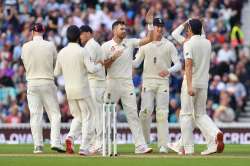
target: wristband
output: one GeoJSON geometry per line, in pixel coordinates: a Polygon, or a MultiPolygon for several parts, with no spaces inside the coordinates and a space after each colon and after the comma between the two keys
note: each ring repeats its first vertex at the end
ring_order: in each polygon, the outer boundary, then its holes
{"type": "Polygon", "coordinates": [[[148,30],[151,31],[155,28],[154,27],[153,24],[148,24],[148,30]]]}

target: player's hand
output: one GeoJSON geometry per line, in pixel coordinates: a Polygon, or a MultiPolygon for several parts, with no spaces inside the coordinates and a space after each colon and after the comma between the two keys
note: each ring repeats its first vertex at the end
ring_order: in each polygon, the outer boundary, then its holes
{"type": "Polygon", "coordinates": [[[103,66],[107,69],[110,68],[111,64],[112,65],[113,62],[110,57],[109,59],[105,60],[103,65],[105,65],[103,66]]]}
{"type": "Polygon", "coordinates": [[[205,23],[205,18],[203,17],[201,18],[200,19],[200,20],[203,26],[205,23]]]}
{"type": "Polygon", "coordinates": [[[154,13],[154,9],[151,7],[148,11],[145,18],[147,24],[152,24],[153,23],[154,13]]]}
{"type": "Polygon", "coordinates": [[[101,60],[100,60],[95,63],[98,64],[104,65],[105,63],[101,60]]]}
{"type": "Polygon", "coordinates": [[[195,91],[194,93],[193,88],[188,88],[188,94],[191,96],[195,96],[195,91]]]}
{"type": "Polygon", "coordinates": [[[120,56],[122,55],[123,51],[123,49],[122,49],[115,51],[112,57],[110,58],[113,60],[114,60],[120,56]]]}
{"type": "Polygon", "coordinates": [[[192,18],[188,18],[183,24],[184,28],[186,26],[191,19],[192,18]]]}
{"type": "Polygon", "coordinates": [[[169,72],[166,70],[162,70],[159,74],[159,76],[163,77],[163,78],[167,76],[169,76],[169,72]]]}

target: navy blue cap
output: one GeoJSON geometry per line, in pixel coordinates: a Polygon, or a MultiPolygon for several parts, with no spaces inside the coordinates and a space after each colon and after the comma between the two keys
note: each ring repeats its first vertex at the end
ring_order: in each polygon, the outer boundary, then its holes
{"type": "Polygon", "coordinates": [[[161,18],[154,18],[153,21],[153,26],[164,26],[164,20],[161,18]]]}

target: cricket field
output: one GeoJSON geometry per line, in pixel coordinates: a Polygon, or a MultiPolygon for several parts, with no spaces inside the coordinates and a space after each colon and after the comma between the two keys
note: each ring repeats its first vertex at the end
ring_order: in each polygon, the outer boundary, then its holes
{"type": "Polygon", "coordinates": [[[118,145],[118,149],[119,155],[118,157],[86,156],[80,156],[77,154],[72,155],[66,154],[59,154],[51,151],[48,145],[45,146],[45,152],[42,154],[32,154],[33,145],[21,144],[18,145],[0,144],[0,166],[92,166],[90,165],[97,166],[197,166],[241,166],[250,165],[250,145],[226,145],[224,153],[220,154],[215,154],[208,156],[201,156],[200,152],[205,149],[205,145],[197,145],[195,148],[196,152],[195,155],[189,156],[181,156],[171,151],[167,154],[161,154],[157,152],[156,145],[152,145],[154,152],[150,154],[144,155],[136,155],[133,153],[134,149],[134,145],[118,145]]]}

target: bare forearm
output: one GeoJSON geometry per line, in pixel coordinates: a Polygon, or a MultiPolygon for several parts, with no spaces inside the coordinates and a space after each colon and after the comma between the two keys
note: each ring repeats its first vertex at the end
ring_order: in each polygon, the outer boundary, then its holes
{"type": "Polygon", "coordinates": [[[139,45],[142,46],[148,43],[150,43],[153,39],[153,31],[151,30],[149,30],[147,36],[141,39],[139,45]]]}
{"type": "Polygon", "coordinates": [[[190,70],[188,70],[186,71],[187,83],[187,87],[192,87],[192,76],[190,70]]]}
{"type": "Polygon", "coordinates": [[[192,88],[192,61],[191,60],[187,60],[187,62],[185,64],[185,71],[187,82],[187,86],[188,88],[192,88]]]}

